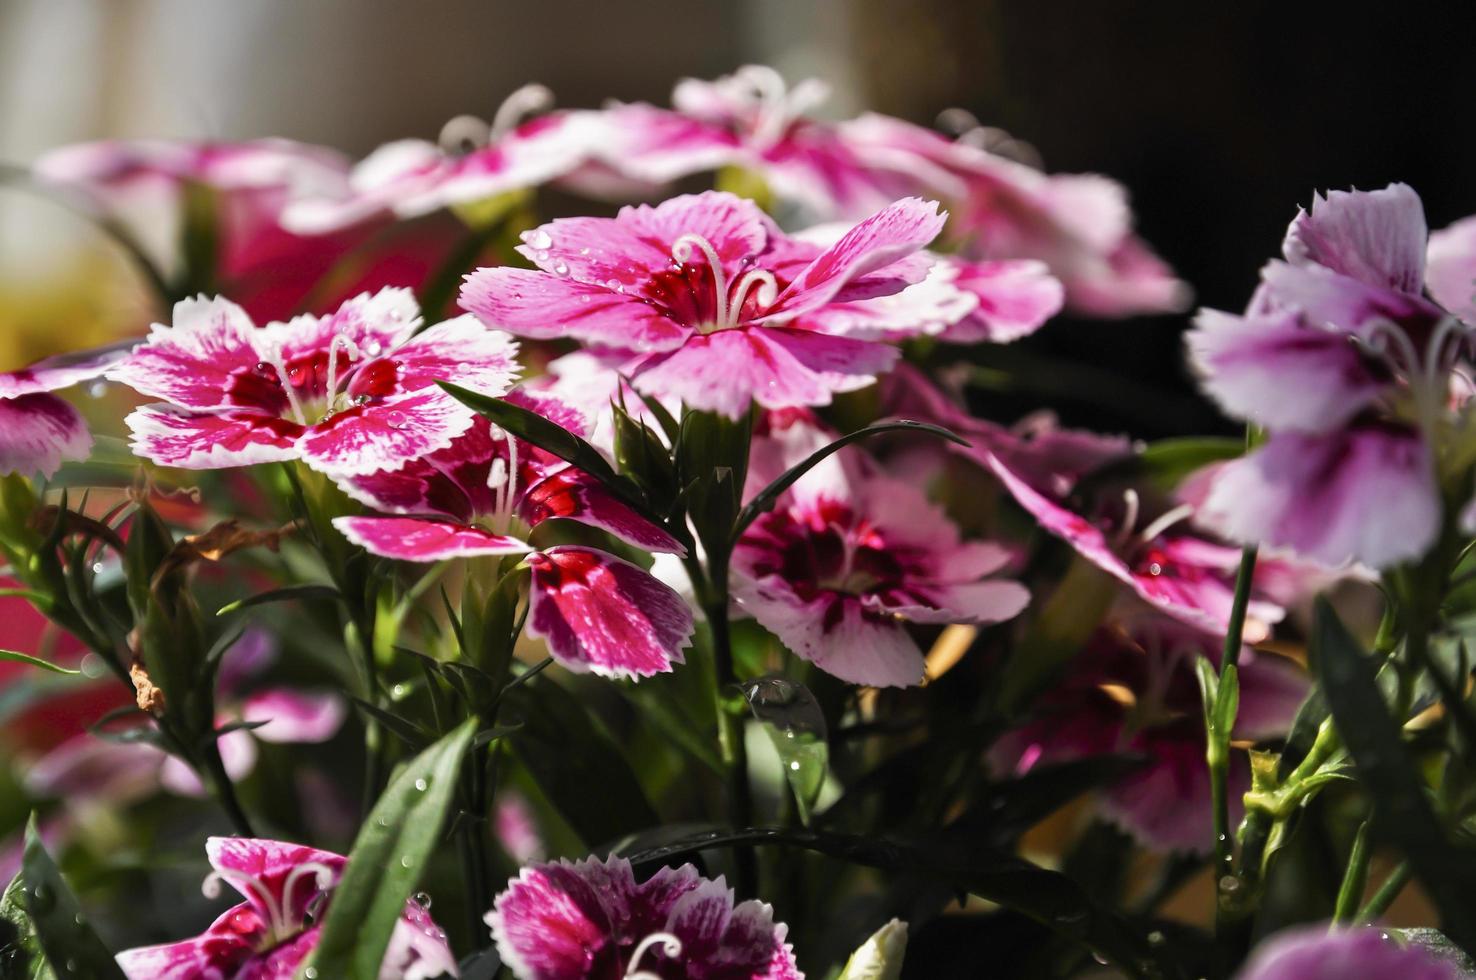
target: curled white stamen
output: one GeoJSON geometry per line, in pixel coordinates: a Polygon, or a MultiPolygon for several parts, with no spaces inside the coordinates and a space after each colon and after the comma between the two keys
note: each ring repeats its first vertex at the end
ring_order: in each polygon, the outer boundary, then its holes
{"type": "Polygon", "coordinates": [[[1124,508],[1123,515],[1115,536],[1119,544],[1124,543],[1131,537],[1137,522],[1140,506],[1140,500],[1137,492],[1130,488],[1123,491],[1123,498],[1124,508]]]}
{"type": "Polygon", "coordinates": [[[443,153],[455,156],[469,153],[487,146],[491,138],[491,126],[477,115],[463,114],[454,117],[446,122],[439,133],[437,142],[443,153]]]}
{"type": "Polygon", "coordinates": [[[716,250],[708,240],[699,235],[688,233],[678,237],[672,246],[672,256],[679,264],[685,264],[692,258],[694,249],[700,251],[705,257],[714,276],[716,304],[715,326],[728,326],[727,277],[716,250]]]}
{"type": "Polygon", "coordinates": [[[493,442],[506,442],[508,449],[508,458],[494,457],[489,467],[487,485],[493,492],[493,525],[498,533],[506,533],[511,524],[512,513],[516,501],[518,474],[518,447],[516,437],[497,426],[492,426],[493,442]]]}
{"type": "Polygon", "coordinates": [[[504,100],[494,115],[488,138],[490,142],[496,142],[510,132],[526,117],[549,110],[554,105],[554,95],[548,87],[537,83],[531,83],[518,88],[504,100]]]}
{"type": "Polygon", "coordinates": [[[1137,535],[1144,543],[1151,542],[1170,527],[1191,516],[1194,512],[1194,508],[1188,504],[1183,504],[1169,510],[1151,522],[1137,535]]]}
{"type": "Polygon", "coordinates": [[[736,283],[729,304],[730,317],[735,321],[741,313],[742,308],[749,292],[753,290],[757,302],[764,307],[771,305],[777,297],[778,287],[776,277],[768,270],[754,269],[745,273],[736,283]]]}
{"type": "Polygon", "coordinates": [[[326,396],[330,414],[337,397],[338,369],[338,356],[340,351],[346,355],[351,364],[363,357],[362,351],[352,339],[343,334],[335,334],[330,342],[327,354],[328,360],[326,384],[326,396]]]}
{"type": "Polygon", "coordinates": [[[638,969],[639,964],[646,953],[654,946],[661,945],[665,954],[669,958],[681,956],[683,945],[679,938],[668,932],[655,932],[643,938],[633,951],[623,980],[662,980],[656,973],[638,969]]]}
{"type": "Polygon", "coordinates": [[[284,392],[294,419],[300,425],[307,425],[306,417],[291,380],[289,372],[283,359],[280,347],[274,347],[263,352],[259,351],[262,363],[271,367],[275,372],[280,385],[284,392]]]}
{"type": "Polygon", "coordinates": [[[1449,398],[1449,387],[1444,376],[1451,372],[1470,334],[1470,327],[1455,317],[1446,317],[1437,324],[1422,354],[1418,351],[1405,330],[1390,320],[1382,319],[1375,322],[1364,338],[1354,338],[1357,343],[1370,353],[1385,360],[1396,374],[1402,374],[1407,381],[1421,430],[1430,436],[1449,398]]]}
{"type": "Polygon", "coordinates": [[[672,258],[679,264],[685,264],[693,258],[694,252],[701,252],[706,259],[714,277],[715,310],[712,322],[698,327],[701,332],[706,333],[736,326],[744,303],[751,292],[761,306],[768,306],[774,302],[778,293],[777,279],[771,272],[761,269],[751,269],[738,279],[730,293],[727,275],[715,248],[708,240],[698,234],[686,233],[677,238],[672,246],[672,258]]]}

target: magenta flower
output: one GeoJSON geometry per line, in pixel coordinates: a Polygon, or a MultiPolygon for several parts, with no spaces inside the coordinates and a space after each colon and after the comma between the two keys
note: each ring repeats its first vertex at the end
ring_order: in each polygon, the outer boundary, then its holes
{"type": "MultiPolygon", "coordinates": [[[[129,980],[271,980],[293,976],[317,943],[321,919],[346,864],[346,858],[329,852],[271,840],[216,837],[207,841],[206,852],[214,871],[203,883],[206,897],[218,897],[225,883],[247,899],[225,912],[199,936],[174,943],[128,950],[118,955],[118,963],[129,980]]],[[[422,906],[410,900],[396,924],[379,973],[379,980],[432,980],[443,975],[458,976],[457,963],[442,933],[422,906]]]]}
{"type": "MultiPolygon", "coordinates": [[[[683,553],[679,542],[632,510],[591,477],[505,433],[478,416],[471,429],[444,448],[394,470],[339,480],[344,491],[387,515],[340,517],[333,522],[350,540],[379,555],[409,561],[426,562],[483,555],[524,555],[531,572],[527,633],[544,639],[552,655],[569,670],[636,679],[672,669],[693,632],[693,617],[681,597],[641,568],[598,549],[567,545],[539,549],[529,542],[529,534],[549,519],[565,519],[604,531],[647,551],[683,553]]],[[[582,435],[583,419],[554,399],[515,393],[514,399],[582,435]]]]}
{"type": "MultiPolygon", "coordinates": [[[[1060,683],[1042,698],[1036,716],[998,741],[991,751],[991,764],[998,770],[1023,774],[1035,766],[1112,753],[1141,754],[1147,762],[1104,790],[1096,803],[1100,813],[1155,851],[1208,852],[1212,838],[1211,800],[1200,695],[1193,666],[1197,656],[1217,657],[1220,639],[1151,613],[1099,628],[1060,683]]],[[[1284,735],[1307,692],[1307,680],[1286,662],[1246,651],[1240,662],[1241,701],[1235,736],[1258,740],[1284,735]]],[[[1238,821],[1242,795],[1249,787],[1249,769],[1243,756],[1235,756],[1231,771],[1232,816],[1238,821]]]]}
{"type": "Polygon", "coordinates": [[[498,897],[487,919],[503,963],[520,980],[601,980],[663,978],[667,980],[803,980],[786,939],[786,926],[773,920],[771,907],[754,899],[736,904],[723,879],[707,880],[689,864],[677,869],[663,868],[642,884],[635,881],[630,861],[613,856],[605,860],[562,861],[525,868],[498,897]]]}
{"type": "Polygon", "coordinates": [[[516,375],[516,344],[504,334],[486,330],[469,315],[420,331],[417,306],[408,290],[388,289],[351,299],[330,316],[301,318],[257,328],[241,309],[223,298],[186,300],[176,305],[173,327],[156,326],[148,341],[107,375],[167,404],[145,406],[128,417],[135,452],[159,464],[199,470],[298,459],[329,474],[354,475],[390,468],[443,448],[471,426],[475,414],[435,386],[437,379],[450,381],[492,396],[503,393],[516,375]]]}
{"type": "Polygon", "coordinates": [[[976,260],[1041,260],[1065,286],[1067,306],[1082,314],[1111,317],[1177,311],[1188,304],[1189,290],[1133,231],[1133,217],[1125,189],[1116,181],[1094,174],[1047,174],[977,146],[967,133],[955,142],[933,131],[890,117],[870,113],[839,125],[838,136],[869,169],[909,180],[907,192],[946,200],[954,214],[948,237],[963,244],[963,255],[976,260]]]}
{"type": "Polygon", "coordinates": [[[1187,340],[1205,388],[1228,413],[1263,426],[1269,433],[1264,446],[1221,468],[1205,498],[1201,521],[1234,541],[1284,547],[1330,565],[1354,559],[1379,569],[1420,555],[1430,546],[1441,520],[1435,454],[1452,400],[1452,366],[1467,350],[1467,328],[1423,296],[1426,227],[1419,198],[1409,187],[1397,184],[1376,192],[1332,192],[1292,221],[1283,250],[1287,260],[1270,262],[1245,316],[1204,310],[1187,340]]]}
{"type": "Polygon", "coordinates": [[[126,355],[135,342],[127,341],[94,350],[50,357],[18,371],[0,373],[0,475],[9,473],[53,475],[64,461],[85,459],[91,449],[92,437],[82,416],[71,404],[52,393],[79,383],[99,378],[113,364],[126,355]]]}
{"type": "Polygon", "coordinates": [[[904,623],[994,623],[1012,618],[1026,606],[1030,594],[1017,582],[985,579],[1008,564],[1011,552],[993,543],[960,540],[958,529],[912,484],[876,474],[842,487],[801,483],[776,510],[759,518],[741,538],[732,556],[733,594],[743,609],[797,654],[844,681],[874,686],[912,686],[922,682],[924,657],[904,623]]]}
{"type": "Polygon", "coordinates": [[[520,249],[539,269],[486,268],[470,276],[460,301],[487,323],[527,337],[572,337],[593,345],[635,352],[627,371],[640,391],[679,398],[691,407],[737,418],[755,401],[767,408],[828,404],[833,393],[865,386],[897,360],[894,348],[805,328],[799,321],[835,302],[894,294],[926,274],[926,262],[910,259],[937,234],[944,221],[935,205],[914,199],[899,201],[857,225],[827,250],[786,238],[753,203],[726,193],[676,197],[655,207],[626,207],[613,219],[563,218],[526,233],[520,249]]]}
{"type": "Polygon", "coordinates": [[[608,128],[603,114],[588,111],[548,113],[522,122],[525,116],[549,109],[553,95],[541,85],[526,85],[507,97],[486,130],[475,134],[454,132],[450,125],[446,137],[471,137],[475,144],[468,149],[448,149],[423,140],[409,139],[386,143],[354,167],[345,183],[322,188],[323,194],[299,193],[283,212],[283,226],[300,234],[320,234],[351,226],[366,219],[391,213],[406,219],[448,207],[533,188],[591,166],[596,149],[609,141],[608,128]]]}
{"type": "Polygon", "coordinates": [[[1359,927],[1329,931],[1325,924],[1314,924],[1277,933],[1259,945],[1245,966],[1237,975],[1237,980],[1384,980],[1393,976],[1406,980],[1454,980],[1467,975],[1456,963],[1436,956],[1427,949],[1405,945],[1380,928],[1359,927]]]}

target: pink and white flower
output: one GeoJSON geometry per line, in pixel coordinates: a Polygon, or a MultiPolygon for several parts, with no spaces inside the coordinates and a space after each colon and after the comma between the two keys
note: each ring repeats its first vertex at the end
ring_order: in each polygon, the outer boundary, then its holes
{"type": "MultiPolygon", "coordinates": [[[[1208,852],[1212,839],[1211,799],[1201,700],[1193,665],[1200,655],[1216,660],[1220,639],[1152,613],[1100,627],[1056,687],[1042,697],[1036,716],[998,741],[991,751],[991,764],[999,770],[1022,774],[1039,765],[1114,753],[1142,755],[1146,762],[1100,793],[1098,811],[1154,851],[1208,852]]],[[[1308,681],[1288,663],[1244,650],[1240,662],[1241,701],[1235,736],[1261,740],[1284,735],[1306,694],[1308,681]]],[[[1231,771],[1232,818],[1238,822],[1242,794],[1249,788],[1249,768],[1243,755],[1235,755],[1231,771]]]]}
{"type": "MultiPolygon", "coordinates": [[[[1243,317],[1211,310],[1202,312],[1187,342],[1206,390],[1228,413],[1266,428],[1265,445],[1220,469],[1209,490],[1199,519],[1234,541],[1284,547],[1327,564],[1358,560],[1378,569],[1420,556],[1431,544],[1442,520],[1436,453],[1453,401],[1452,368],[1468,354],[1469,328],[1423,296],[1426,230],[1420,199],[1409,187],[1396,184],[1375,192],[1332,192],[1292,221],[1283,250],[1286,260],[1269,263],[1247,313],[1243,317]]],[[[1442,277],[1441,290],[1455,288],[1442,277]]]]}
{"type": "Polygon", "coordinates": [[[833,393],[863,387],[895,363],[897,350],[880,344],[833,335],[803,322],[832,304],[894,294],[926,275],[927,260],[915,256],[940,230],[945,219],[932,204],[915,199],[900,200],[857,225],[827,249],[788,238],[751,202],[722,192],[674,198],[654,207],[626,207],[613,219],[563,218],[526,233],[520,249],[539,269],[483,268],[470,276],[460,301],[489,324],[530,338],[575,338],[592,345],[633,352],[627,371],[639,391],[680,399],[692,408],[740,417],[754,401],[767,409],[829,404],[833,393]]]}
{"type": "Polygon", "coordinates": [[[722,878],[706,880],[690,865],[662,869],[644,882],[636,883],[630,862],[617,856],[603,860],[560,861],[525,868],[498,897],[486,918],[503,964],[520,980],[601,980],[618,977],[660,977],[674,980],[804,980],[786,940],[787,926],[774,921],[771,906],[753,899],[735,904],[734,895],[722,878]]]}
{"type": "Polygon", "coordinates": [[[101,377],[110,366],[126,355],[134,342],[129,341],[93,350],[50,357],[17,371],[0,373],[0,475],[9,473],[53,475],[64,461],[85,459],[91,449],[92,436],[83,418],[76,408],[52,392],[101,377]]]}
{"type": "Polygon", "coordinates": [[[473,146],[447,148],[424,140],[404,139],[383,145],[354,167],[344,183],[323,188],[328,194],[298,194],[283,212],[283,226],[299,234],[321,234],[352,226],[370,218],[391,214],[406,218],[540,186],[591,166],[597,149],[608,144],[610,129],[603,114],[589,111],[546,113],[552,104],[552,92],[535,83],[518,89],[503,102],[490,125],[479,133],[462,132],[458,122],[473,122],[465,116],[447,125],[446,139],[472,139],[473,146]],[[524,116],[546,112],[524,121],[524,116]]]}
{"type": "MultiPolygon", "coordinates": [[[[481,556],[522,555],[531,572],[527,633],[544,639],[552,655],[569,670],[633,679],[667,671],[680,661],[693,630],[692,614],[680,596],[639,567],[600,550],[571,544],[537,549],[529,538],[544,521],[561,518],[604,531],[627,543],[652,552],[683,553],[682,544],[630,508],[590,476],[500,430],[479,416],[471,428],[448,446],[396,469],[339,480],[342,489],[383,514],[335,518],[334,525],[355,543],[383,557],[422,562],[481,556]]],[[[516,401],[582,434],[584,420],[553,398],[515,393],[516,401]]]]}
{"type": "Polygon", "coordinates": [[[1003,569],[1013,557],[1006,548],[983,541],[962,541],[958,530],[916,486],[879,474],[860,479],[845,487],[802,481],[775,510],[760,517],[742,536],[732,555],[732,591],[741,608],[780,639],[792,651],[843,681],[874,686],[910,686],[923,681],[924,656],[904,624],[995,623],[1015,617],[1029,601],[1027,589],[1012,581],[985,578],[1003,569]]]}
{"type": "MultiPolygon", "coordinates": [[[[317,944],[323,915],[348,862],[341,855],[273,840],[216,837],[208,840],[205,851],[214,870],[202,886],[207,897],[218,897],[227,884],[246,899],[225,912],[199,936],[178,942],[128,950],[118,955],[118,963],[129,980],[257,980],[293,976],[317,944]]],[[[378,975],[379,980],[429,980],[446,975],[459,976],[457,963],[442,932],[422,906],[409,900],[396,923],[378,975]]]]}
{"type": "Polygon", "coordinates": [[[176,304],[173,327],[156,326],[147,341],[107,375],[165,403],[143,407],[128,417],[135,452],[162,465],[193,469],[209,469],[297,459],[329,474],[354,475],[390,468],[443,448],[471,426],[475,414],[434,385],[443,379],[494,397],[505,391],[517,373],[516,344],[506,334],[487,330],[467,315],[421,330],[416,304],[408,290],[388,289],[350,299],[333,314],[256,327],[241,308],[226,300],[198,298],[176,304]]]}

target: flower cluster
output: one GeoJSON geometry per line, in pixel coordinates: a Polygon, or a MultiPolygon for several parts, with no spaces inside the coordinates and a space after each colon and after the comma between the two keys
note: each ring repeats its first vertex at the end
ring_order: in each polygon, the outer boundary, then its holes
{"type": "Polygon", "coordinates": [[[557,110],[541,85],[516,90],[488,123],[460,116],[434,141],[399,139],[358,162],[300,143],[103,143],[60,149],[33,165],[33,184],[95,217],[147,271],[160,313],[146,333],[0,375],[0,602],[20,609],[0,657],[0,784],[21,803],[0,808],[1,864],[19,878],[0,898],[0,970],[143,979],[512,976],[521,980],[802,980],[897,980],[906,954],[919,976],[978,975],[994,953],[973,950],[960,974],[950,937],[1011,936],[1008,970],[1082,972],[1095,956],[1132,976],[1303,976],[1316,969],[1449,976],[1444,946],[1476,947],[1468,905],[1473,741],[1466,644],[1475,612],[1476,444],[1471,423],[1476,218],[1431,236],[1410,188],[1328,193],[1297,217],[1243,314],[1202,310],[1186,337],[1203,388],[1247,437],[1144,441],[1065,426],[1048,412],[989,419],[979,365],[1063,312],[1102,319],[1183,311],[1188,289],[1137,235],[1124,188],[1104,176],[1042,172],[1028,147],[971,123],[954,136],[872,113],[836,123],[812,115],[827,90],[752,65],[715,81],[682,80],[671,104],[557,110]],[[208,836],[205,898],[242,897],[193,938],[109,954],[67,882],[140,936],[178,937],[206,916],[163,886],[164,915],[140,912],[139,876],[228,822],[234,836],[208,836]],[[1439,907],[1450,938],[1369,930],[1412,875],[1439,907]],[[1160,922],[1176,884],[1203,870],[1215,935],[1160,922]],[[543,187],[622,204],[592,215],[536,216],[543,187]],[[1287,933],[1247,957],[1245,936],[1331,915],[1330,936],[1287,933]],[[1373,848],[1385,843],[1403,860],[1365,904],[1373,848]],[[1298,891],[1286,876],[1315,863],[1325,879],[1298,891]]]}

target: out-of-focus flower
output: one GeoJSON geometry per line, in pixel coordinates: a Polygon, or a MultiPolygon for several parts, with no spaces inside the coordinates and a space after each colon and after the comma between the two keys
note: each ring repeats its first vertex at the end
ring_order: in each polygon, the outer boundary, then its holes
{"type": "Polygon", "coordinates": [[[172,289],[219,289],[261,320],[287,318],[310,304],[319,310],[359,291],[390,285],[416,286],[441,260],[453,238],[424,230],[414,235],[384,236],[384,222],[364,222],[331,235],[303,236],[282,226],[284,211],[295,199],[329,197],[347,193],[350,163],[333,150],[275,138],[237,143],[188,143],[161,141],[106,141],[62,147],[41,157],[31,168],[37,183],[64,194],[130,239],[172,289]],[[210,245],[206,252],[190,252],[185,246],[192,238],[197,245],[210,245]]]}
{"type": "Polygon", "coordinates": [[[957,527],[914,485],[878,473],[840,486],[812,479],[813,471],[773,511],[760,517],[744,534],[733,551],[733,593],[743,609],[797,654],[844,681],[875,686],[913,686],[923,680],[924,657],[904,623],[992,623],[1010,619],[1026,606],[1030,594],[1016,582],[984,578],[1007,566],[1012,553],[993,543],[961,540],[957,527]]]}
{"type": "Polygon", "coordinates": [[[516,344],[505,334],[488,330],[467,315],[416,332],[421,318],[408,290],[387,289],[349,300],[333,314],[256,327],[241,308],[223,298],[186,300],[176,305],[173,327],[157,325],[147,341],[107,376],[168,404],[144,406],[128,417],[135,452],[162,465],[202,470],[294,459],[331,474],[361,474],[394,467],[443,448],[471,426],[475,414],[435,386],[436,380],[446,380],[494,397],[504,392],[517,373],[516,344]]]}
{"type": "MultiPolygon", "coordinates": [[[[478,416],[471,429],[443,449],[396,469],[339,481],[345,492],[388,515],[339,517],[333,522],[350,540],[381,556],[420,562],[486,555],[524,555],[531,572],[530,607],[526,629],[530,635],[545,639],[551,654],[569,669],[617,677],[642,677],[670,670],[690,638],[694,621],[681,597],[639,567],[598,549],[568,545],[539,549],[528,542],[530,533],[548,519],[565,519],[603,530],[626,542],[652,552],[683,553],[682,544],[632,510],[590,476],[502,431],[478,416]]],[[[515,393],[512,400],[582,434],[584,421],[565,405],[549,397],[515,393]]]]}
{"type": "Polygon", "coordinates": [[[1187,342],[1206,390],[1229,413],[1267,429],[1265,445],[1219,469],[1205,499],[1200,521],[1234,541],[1284,547],[1329,565],[1356,559],[1377,569],[1420,556],[1431,544],[1441,521],[1440,481],[1436,458],[1452,410],[1465,401],[1452,396],[1452,367],[1469,354],[1469,328],[1423,296],[1426,230],[1421,201],[1411,188],[1397,184],[1375,192],[1332,192],[1293,220],[1283,247],[1285,261],[1271,261],[1245,316],[1203,310],[1187,342]]]}
{"type": "Polygon", "coordinates": [[[576,862],[562,861],[525,868],[498,897],[487,919],[503,963],[520,980],[594,980],[609,977],[662,977],[671,980],[803,980],[786,939],[786,925],[774,922],[769,905],[752,899],[738,904],[722,878],[707,881],[689,864],[677,869],[663,868],[643,883],[636,883],[630,862],[613,856],[604,861],[589,858],[576,862]]]}
{"type": "Polygon", "coordinates": [[[108,368],[126,355],[135,342],[129,341],[92,350],[50,357],[17,371],[0,373],[0,475],[11,473],[53,475],[64,461],[84,459],[91,450],[92,437],[82,416],[72,405],[52,393],[102,376],[108,368]]]}
{"type": "MultiPolygon", "coordinates": [[[[1211,846],[1210,778],[1205,756],[1204,723],[1194,664],[1200,655],[1216,659],[1220,640],[1165,617],[1147,613],[1099,628],[1060,683],[1042,697],[1036,717],[999,740],[991,751],[991,764],[1001,771],[1024,773],[1037,765],[1113,753],[1142,755],[1146,763],[1101,792],[1099,811],[1153,850],[1203,852],[1211,846]]],[[[1308,682],[1291,664],[1245,650],[1239,663],[1241,698],[1235,737],[1261,740],[1284,734],[1305,696],[1308,682]]],[[[1237,821],[1243,792],[1249,788],[1249,769],[1242,756],[1234,757],[1230,774],[1232,817],[1237,821]]]]}
{"type": "MultiPolygon", "coordinates": [[[[322,915],[348,862],[337,854],[277,841],[241,838],[210,838],[205,849],[214,870],[203,885],[207,897],[218,897],[225,883],[247,899],[224,913],[199,936],[174,943],[128,950],[118,955],[118,963],[129,980],[198,980],[209,977],[225,980],[254,980],[292,976],[318,943],[322,915]]],[[[421,905],[411,900],[397,921],[378,975],[379,980],[429,980],[445,975],[458,976],[457,963],[442,933],[421,905]]]]}
{"type": "Polygon", "coordinates": [[[724,193],[677,197],[654,207],[624,207],[615,219],[563,218],[526,233],[520,249],[539,269],[481,268],[469,278],[460,301],[490,325],[535,338],[574,337],[596,346],[633,352],[626,372],[640,391],[682,399],[688,406],[737,418],[754,402],[768,408],[829,404],[833,393],[865,386],[897,360],[894,348],[805,328],[802,320],[834,303],[893,294],[925,276],[928,262],[915,256],[937,233],[945,220],[933,204],[916,199],[900,200],[857,225],[827,249],[788,238],[752,202],[724,193]]]}
{"type": "Polygon", "coordinates": [[[399,140],[382,146],[354,167],[346,181],[317,188],[318,193],[299,193],[282,214],[284,227],[301,234],[320,234],[350,227],[367,219],[388,214],[409,217],[533,188],[591,166],[595,151],[608,143],[611,131],[604,114],[585,110],[548,113],[522,121],[527,115],[549,109],[553,95],[541,85],[527,85],[506,99],[489,125],[462,116],[448,125],[443,141],[461,144],[447,147],[419,139],[399,140]]]}
{"type": "Polygon", "coordinates": [[[1190,291],[1133,231],[1133,217],[1123,185],[1103,176],[1091,174],[1047,174],[963,140],[950,140],[936,132],[891,117],[867,114],[838,126],[839,137],[867,167],[909,181],[907,193],[938,197],[953,211],[947,239],[960,245],[965,257],[978,260],[1040,260],[1065,287],[1067,307],[1081,314],[1110,317],[1179,311],[1188,304],[1190,291]]]}
{"type": "Polygon", "coordinates": [[[1466,975],[1454,964],[1418,947],[1405,945],[1380,928],[1363,927],[1329,931],[1323,923],[1280,932],[1261,942],[1236,980],[1384,980],[1393,976],[1405,980],[1453,980],[1466,975]]]}

